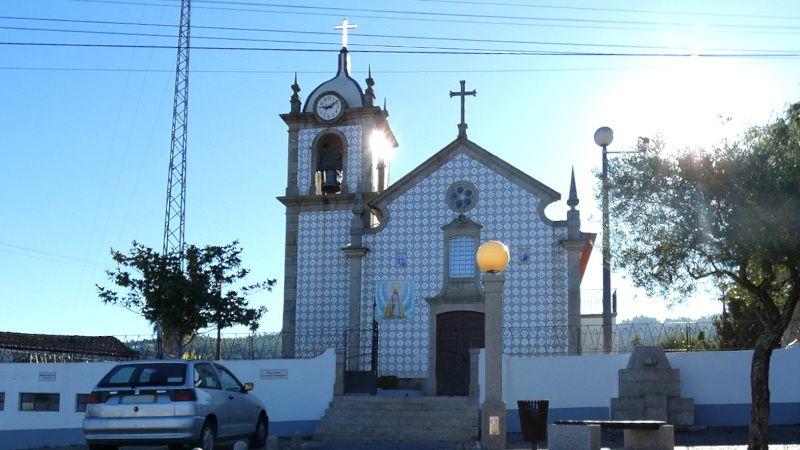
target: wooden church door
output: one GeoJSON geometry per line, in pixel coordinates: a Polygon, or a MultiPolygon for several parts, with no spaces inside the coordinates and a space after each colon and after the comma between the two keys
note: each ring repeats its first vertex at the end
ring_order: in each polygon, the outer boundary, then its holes
{"type": "Polygon", "coordinates": [[[484,313],[470,311],[454,311],[437,315],[437,332],[436,369],[437,395],[467,396],[469,392],[469,384],[470,348],[484,348],[484,313]]]}

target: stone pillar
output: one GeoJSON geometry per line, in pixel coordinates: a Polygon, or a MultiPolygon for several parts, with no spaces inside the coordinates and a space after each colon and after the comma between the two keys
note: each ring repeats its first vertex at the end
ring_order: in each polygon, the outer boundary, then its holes
{"type": "Polygon", "coordinates": [[[568,239],[561,242],[563,247],[567,252],[567,283],[568,319],[567,327],[568,337],[568,350],[570,354],[580,354],[582,350],[581,341],[581,303],[580,280],[580,256],[586,244],[586,240],[582,239],[568,239]]]}
{"type": "Polygon", "coordinates": [[[479,362],[480,348],[472,348],[468,351],[470,352],[469,379],[469,396],[473,398],[479,398],[480,393],[479,376],[479,362]]]}
{"type": "Polygon", "coordinates": [[[344,395],[345,391],[344,381],[345,375],[345,349],[342,347],[337,347],[335,350],[336,357],[335,362],[335,375],[334,392],[334,396],[340,396],[344,395]]]}
{"type": "Polygon", "coordinates": [[[484,402],[481,406],[481,438],[482,448],[493,450],[505,449],[506,439],[506,405],[503,400],[502,391],[503,317],[503,298],[504,276],[502,272],[494,274],[488,273],[483,275],[483,284],[485,295],[485,388],[486,395],[484,402]]]}
{"type": "MultiPolygon", "coordinates": [[[[352,214],[350,228],[350,243],[342,248],[348,261],[348,330],[345,344],[348,348],[348,353],[355,355],[361,355],[362,334],[366,335],[361,324],[362,278],[361,274],[362,260],[368,250],[363,244],[364,219],[364,212],[363,199],[361,193],[357,191],[351,210],[352,214]]],[[[361,358],[353,358],[348,364],[352,370],[360,370],[361,358]]]]}
{"type": "Polygon", "coordinates": [[[285,253],[284,276],[284,298],[282,336],[282,357],[288,359],[296,357],[296,311],[297,289],[297,263],[298,241],[299,215],[298,207],[294,206],[289,206],[286,212],[285,253]]]}
{"type": "MultiPolygon", "coordinates": [[[[361,355],[360,349],[362,340],[362,334],[366,335],[361,324],[361,289],[362,279],[361,275],[362,259],[368,250],[363,247],[354,247],[346,246],[343,250],[348,260],[349,276],[348,321],[348,327],[347,342],[345,343],[349,348],[349,352],[354,355],[361,355]]],[[[360,358],[353,358],[350,363],[350,369],[359,370],[359,366],[360,358]]]]}
{"type": "Polygon", "coordinates": [[[567,325],[568,341],[568,350],[570,354],[580,354],[582,349],[581,342],[581,306],[580,283],[580,256],[587,242],[580,230],[581,221],[580,212],[575,208],[579,204],[573,168],[571,176],[569,197],[567,203],[570,209],[567,213],[567,238],[561,242],[563,247],[567,252],[568,304],[568,321],[567,325]]]}

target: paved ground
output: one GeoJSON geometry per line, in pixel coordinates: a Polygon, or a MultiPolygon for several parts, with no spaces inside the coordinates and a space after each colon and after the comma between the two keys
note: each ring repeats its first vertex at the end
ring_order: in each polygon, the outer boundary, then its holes
{"type": "MultiPolygon", "coordinates": [[[[676,432],[676,449],[681,450],[687,449],[696,450],[746,450],[747,427],[736,427],[734,428],[711,428],[676,432]]],[[[301,446],[301,450],[463,450],[475,448],[456,444],[418,443],[352,444],[326,444],[309,441],[304,441],[301,446]]],[[[791,426],[776,426],[770,427],[771,449],[778,450],[800,450],[800,424],[791,426]]],[[[622,432],[603,432],[602,443],[604,449],[621,449],[623,443],[622,432]]],[[[507,449],[512,450],[530,450],[530,445],[522,441],[521,435],[517,433],[509,434],[507,449]]],[[[280,443],[280,450],[291,450],[292,446],[289,439],[282,439],[280,443]]],[[[54,448],[46,450],[85,450],[85,446],[54,448]]],[[[145,450],[141,447],[124,447],[123,450],[145,450]]],[[[149,447],[148,450],[166,450],[166,447],[149,447]]],[[[223,446],[221,450],[232,450],[232,446],[223,446]]],[[[543,444],[539,449],[547,449],[543,444]]]]}

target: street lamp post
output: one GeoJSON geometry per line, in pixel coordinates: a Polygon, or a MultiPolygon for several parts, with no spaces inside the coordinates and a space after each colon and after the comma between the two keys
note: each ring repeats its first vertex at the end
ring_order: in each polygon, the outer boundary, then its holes
{"type": "Polygon", "coordinates": [[[604,353],[611,353],[612,349],[612,323],[610,266],[611,262],[609,220],[609,197],[607,181],[608,154],[607,147],[613,142],[613,132],[611,128],[605,126],[598,129],[594,135],[594,140],[596,144],[602,148],[602,170],[601,174],[602,208],[602,282],[603,294],[602,303],[603,349],[604,353]]]}
{"type": "Polygon", "coordinates": [[[503,317],[503,299],[504,277],[503,272],[510,260],[508,247],[503,243],[496,241],[487,241],[479,247],[476,256],[477,264],[484,273],[482,280],[484,291],[485,313],[485,400],[481,406],[481,434],[482,448],[493,450],[505,449],[506,441],[506,405],[503,400],[502,391],[503,317]]]}

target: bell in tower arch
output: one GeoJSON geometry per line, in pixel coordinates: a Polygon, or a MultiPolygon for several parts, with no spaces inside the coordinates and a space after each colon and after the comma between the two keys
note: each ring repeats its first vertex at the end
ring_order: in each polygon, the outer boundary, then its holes
{"type": "Polygon", "coordinates": [[[325,194],[332,194],[341,192],[341,188],[343,167],[343,145],[341,140],[337,135],[327,135],[320,139],[317,151],[317,167],[318,179],[320,182],[320,191],[325,194]]]}

